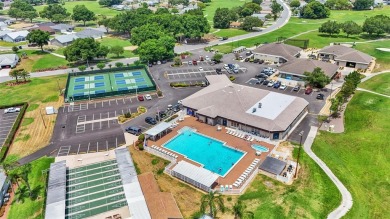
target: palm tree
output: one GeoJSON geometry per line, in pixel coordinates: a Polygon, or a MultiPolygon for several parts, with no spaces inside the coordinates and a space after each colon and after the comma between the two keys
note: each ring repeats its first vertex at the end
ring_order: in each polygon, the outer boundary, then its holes
{"type": "Polygon", "coordinates": [[[20,177],[24,182],[29,192],[29,196],[32,197],[33,194],[32,193],[31,187],[29,182],[28,175],[31,171],[31,165],[32,164],[28,163],[24,165],[19,167],[18,170],[19,175],[20,177]]]}
{"type": "Polygon", "coordinates": [[[19,177],[16,172],[15,169],[18,165],[17,160],[20,158],[16,155],[10,155],[6,157],[6,158],[1,164],[3,168],[5,173],[11,182],[11,188],[14,194],[15,194],[15,192],[12,184],[15,183],[19,186],[17,187],[20,188],[20,186],[18,180],[19,177]]]}
{"type": "Polygon", "coordinates": [[[246,210],[246,205],[241,202],[243,201],[239,200],[238,200],[233,207],[233,211],[234,217],[236,219],[241,219],[245,217],[245,218],[254,219],[254,213],[246,210]]]}
{"type": "Polygon", "coordinates": [[[15,78],[16,83],[18,83],[18,79],[20,75],[19,70],[15,69],[15,70],[10,71],[9,76],[13,78],[15,78]]]}
{"type": "Polygon", "coordinates": [[[225,208],[222,196],[220,195],[216,192],[210,191],[209,193],[202,196],[201,201],[200,212],[204,214],[206,213],[206,209],[209,208],[209,215],[213,217],[217,217],[216,216],[219,210],[220,211],[223,213],[225,212],[225,208]]]}
{"type": "Polygon", "coordinates": [[[30,73],[23,69],[20,69],[19,76],[23,78],[24,82],[26,82],[26,78],[29,78],[30,77],[30,73]]]}

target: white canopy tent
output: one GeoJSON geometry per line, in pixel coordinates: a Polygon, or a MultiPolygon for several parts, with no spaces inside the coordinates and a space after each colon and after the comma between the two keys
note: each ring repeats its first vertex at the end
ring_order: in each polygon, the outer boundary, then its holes
{"type": "Polygon", "coordinates": [[[220,176],[212,172],[201,167],[196,166],[185,161],[180,161],[172,170],[172,175],[186,182],[191,184],[196,187],[208,192],[212,189],[212,186],[219,177],[220,176]]]}
{"type": "Polygon", "coordinates": [[[171,126],[171,124],[166,122],[162,122],[152,128],[148,130],[143,134],[145,134],[152,138],[154,141],[156,137],[157,136],[161,137],[161,136],[165,131],[165,135],[170,128],[171,126]]]}

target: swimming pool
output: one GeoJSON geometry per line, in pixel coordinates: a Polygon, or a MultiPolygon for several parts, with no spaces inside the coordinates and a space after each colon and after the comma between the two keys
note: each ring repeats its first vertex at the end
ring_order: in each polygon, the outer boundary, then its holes
{"type": "Polygon", "coordinates": [[[204,168],[224,177],[240,159],[244,156],[244,152],[225,146],[223,142],[216,140],[204,135],[200,134],[193,130],[189,128],[184,127],[179,134],[164,145],[166,148],[176,152],[190,159],[203,165],[203,169],[204,168]]]}
{"type": "Polygon", "coordinates": [[[267,152],[270,150],[266,147],[261,145],[254,144],[253,143],[251,147],[256,150],[259,151],[263,152],[267,152]]]}

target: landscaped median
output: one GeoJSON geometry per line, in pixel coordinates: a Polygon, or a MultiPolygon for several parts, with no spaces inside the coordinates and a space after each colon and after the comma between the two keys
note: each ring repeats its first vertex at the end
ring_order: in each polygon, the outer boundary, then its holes
{"type": "Polygon", "coordinates": [[[188,84],[183,82],[172,82],[171,81],[170,86],[175,88],[186,87],[204,86],[205,86],[205,84],[200,82],[196,82],[192,84],[188,84]]]}
{"type": "Polygon", "coordinates": [[[147,108],[142,106],[138,106],[140,107],[137,107],[137,112],[133,113],[129,112],[124,114],[125,115],[119,115],[118,117],[118,121],[121,125],[122,124],[141,115],[147,112],[147,108]]]}
{"type": "Polygon", "coordinates": [[[0,106],[0,110],[1,109],[12,107],[22,106],[18,115],[2,147],[1,146],[0,155],[0,161],[2,161],[4,159],[7,152],[15,137],[16,133],[18,129],[21,124],[22,120],[28,106],[28,103],[24,102],[25,103],[18,103],[10,105],[6,105],[0,106]]]}

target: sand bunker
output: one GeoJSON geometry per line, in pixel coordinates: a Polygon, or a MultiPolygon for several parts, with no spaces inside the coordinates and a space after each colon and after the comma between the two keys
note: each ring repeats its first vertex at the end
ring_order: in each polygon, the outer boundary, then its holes
{"type": "Polygon", "coordinates": [[[386,52],[390,52],[390,48],[375,48],[378,50],[386,52]]]}

